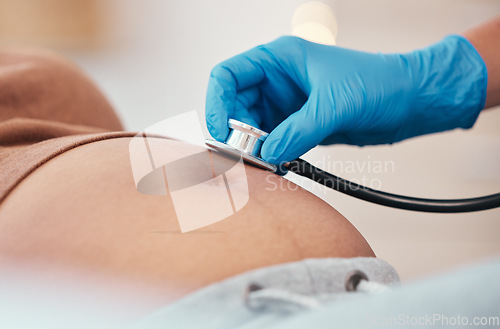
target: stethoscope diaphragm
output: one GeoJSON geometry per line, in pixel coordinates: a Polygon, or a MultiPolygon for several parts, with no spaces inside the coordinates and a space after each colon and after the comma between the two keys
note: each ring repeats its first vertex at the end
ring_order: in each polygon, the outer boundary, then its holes
{"type": "Polygon", "coordinates": [[[244,161],[262,169],[268,170],[274,172],[278,169],[275,165],[267,162],[260,157],[260,151],[263,143],[267,137],[268,133],[245,123],[233,119],[229,119],[228,124],[230,131],[225,142],[221,142],[213,140],[206,140],[204,144],[222,153],[234,157],[242,158],[244,161]]]}

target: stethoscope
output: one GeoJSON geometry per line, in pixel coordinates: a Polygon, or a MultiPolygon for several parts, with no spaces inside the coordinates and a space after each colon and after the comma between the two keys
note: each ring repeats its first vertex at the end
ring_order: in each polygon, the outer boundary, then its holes
{"type": "Polygon", "coordinates": [[[452,213],[468,212],[484,210],[500,207],[500,193],[480,197],[463,199],[429,199],[412,197],[389,193],[377,190],[354,183],[324,171],[299,158],[284,165],[284,168],[279,168],[275,165],[264,161],[260,156],[260,151],[263,143],[267,137],[268,133],[242,122],[230,118],[228,124],[230,131],[224,143],[213,140],[205,140],[206,145],[223,154],[233,157],[241,158],[246,162],[257,167],[277,173],[284,169],[305,177],[325,186],[359,199],[378,204],[395,208],[425,212],[452,213]]]}

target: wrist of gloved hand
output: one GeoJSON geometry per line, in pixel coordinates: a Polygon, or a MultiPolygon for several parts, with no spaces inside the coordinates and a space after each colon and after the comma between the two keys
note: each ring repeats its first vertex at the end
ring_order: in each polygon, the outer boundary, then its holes
{"type": "Polygon", "coordinates": [[[406,125],[408,130],[397,139],[401,140],[408,137],[449,130],[457,128],[472,128],[480,112],[484,107],[486,98],[487,78],[487,71],[485,63],[479,54],[469,41],[462,36],[451,35],[439,42],[426,48],[403,55],[404,59],[408,62],[416,92],[410,108],[412,124],[406,125]]]}

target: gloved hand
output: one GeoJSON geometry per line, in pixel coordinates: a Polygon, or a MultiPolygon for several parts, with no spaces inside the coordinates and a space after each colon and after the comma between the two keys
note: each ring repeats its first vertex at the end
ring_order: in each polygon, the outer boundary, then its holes
{"type": "Polygon", "coordinates": [[[429,47],[405,54],[374,54],[312,43],[296,37],[286,36],[265,45],[259,46],[219,64],[211,71],[206,102],[206,120],[210,133],[216,140],[224,141],[229,132],[227,122],[230,117],[250,124],[270,133],[262,147],[261,154],[264,160],[277,164],[295,159],[317,145],[337,143],[361,145],[393,143],[414,136],[457,128],[471,128],[485,103],[487,78],[486,67],[481,57],[467,40],[460,36],[450,36],[429,47]]]}

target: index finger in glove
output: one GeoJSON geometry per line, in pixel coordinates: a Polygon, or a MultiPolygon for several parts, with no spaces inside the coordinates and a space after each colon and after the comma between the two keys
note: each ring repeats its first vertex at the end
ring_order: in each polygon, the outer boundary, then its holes
{"type": "Polygon", "coordinates": [[[265,73],[263,69],[259,64],[259,60],[262,55],[258,48],[255,48],[229,59],[215,66],[212,70],[209,81],[206,99],[206,109],[205,113],[207,126],[211,135],[217,140],[224,141],[229,132],[227,124],[229,118],[234,117],[237,105],[237,95],[245,89],[258,84],[265,79],[265,73]]]}

